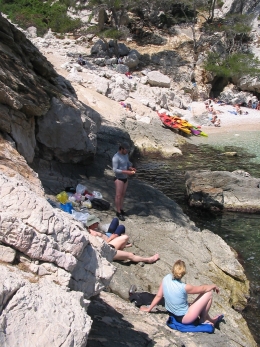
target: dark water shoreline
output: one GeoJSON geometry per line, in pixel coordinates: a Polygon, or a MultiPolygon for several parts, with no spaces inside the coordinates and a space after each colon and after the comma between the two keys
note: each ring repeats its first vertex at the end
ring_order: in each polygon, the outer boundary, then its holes
{"type": "Polygon", "coordinates": [[[215,213],[189,207],[185,195],[185,183],[183,179],[185,171],[189,170],[208,169],[214,171],[233,171],[238,169],[245,170],[255,177],[260,177],[260,164],[253,162],[254,155],[246,152],[243,148],[239,148],[232,146],[225,146],[222,151],[211,146],[207,145],[201,145],[185,144],[182,148],[183,155],[166,160],[157,156],[137,156],[135,159],[138,170],[137,178],[145,181],[160,190],[167,196],[177,202],[184,212],[201,229],[208,229],[222,237],[238,254],[238,259],[244,268],[246,275],[250,282],[250,297],[248,305],[242,314],[248,324],[250,330],[258,345],[260,345],[260,315],[259,311],[260,305],[260,267],[257,265],[260,264],[260,226],[260,214],[253,214],[233,212],[215,213]],[[239,154],[235,157],[222,156],[223,151],[237,151],[239,154]]]}

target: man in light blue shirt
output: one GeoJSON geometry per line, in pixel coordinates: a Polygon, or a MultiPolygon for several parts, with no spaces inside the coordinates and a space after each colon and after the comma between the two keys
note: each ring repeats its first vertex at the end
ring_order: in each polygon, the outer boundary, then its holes
{"type": "Polygon", "coordinates": [[[123,209],[123,204],[126,191],[128,184],[128,176],[135,175],[136,169],[132,167],[132,163],[129,160],[128,154],[129,148],[129,144],[124,143],[119,146],[118,152],[113,156],[112,161],[112,165],[115,176],[114,180],[115,184],[116,192],[115,196],[116,216],[122,221],[126,220],[124,217],[125,213],[123,209]]]}

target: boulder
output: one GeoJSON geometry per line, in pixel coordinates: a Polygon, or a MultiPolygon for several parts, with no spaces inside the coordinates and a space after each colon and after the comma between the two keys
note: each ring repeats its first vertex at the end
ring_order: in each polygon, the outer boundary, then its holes
{"type": "Polygon", "coordinates": [[[125,56],[129,54],[130,49],[123,43],[118,43],[118,54],[116,55],[121,56],[125,56]]]}
{"type": "Polygon", "coordinates": [[[0,309],[0,324],[1,328],[0,337],[0,346],[7,346],[18,347],[24,344],[28,346],[54,346],[56,345],[82,347],[86,346],[88,336],[92,322],[86,311],[89,303],[86,299],[85,301],[82,293],[67,290],[59,285],[49,281],[45,278],[35,280],[34,276],[19,270],[17,268],[0,265],[0,296],[1,300],[0,309]]]}
{"type": "Polygon", "coordinates": [[[137,67],[140,61],[140,56],[141,56],[137,50],[131,50],[128,55],[124,58],[124,64],[128,66],[131,69],[137,67]]]}
{"type": "Polygon", "coordinates": [[[85,107],[84,107],[74,99],[63,97],[62,101],[56,98],[52,99],[51,107],[44,117],[38,119],[38,130],[36,137],[41,149],[41,156],[45,158],[56,158],[62,162],[66,162],[70,161],[75,163],[84,161],[96,151],[96,137],[95,135],[101,123],[101,119],[96,123],[98,119],[96,116],[95,122],[86,111],[85,107]]]}
{"type": "MultiPolygon", "coordinates": [[[[75,154],[77,162],[93,156],[96,150],[96,133],[100,124],[96,116],[90,119],[87,114],[93,113],[91,109],[77,100],[73,86],[63,77],[58,75],[52,65],[26,37],[23,33],[16,28],[8,21],[0,15],[0,34],[1,38],[0,56],[3,72],[0,76],[0,131],[11,136],[19,153],[31,164],[36,154],[40,156],[42,147],[47,148],[48,156],[59,158],[64,161],[74,160],[75,154]],[[52,131],[58,123],[63,124],[63,134],[48,136],[44,139],[46,132],[52,131]],[[70,126],[70,144],[66,145],[64,139],[64,135],[68,132],[70,126]],[[54,116],[58,109],[62,111],[64,115],[54,116]],[[76,125],[76,134],[73,134],[73,128],[71,124],[76,125]],[[74,135],[80,136],[77,141],[73,141],[74,135]],[[78,151],[84,148],[83,153],[78,151]],[[46,125],[51,127],[46,130],[46,125]],[[99,123],[94,124],[95,120],[99,123]],[[74,149],[72,143],[76,146],[74,149]]],[[[76,73],[76,68],[71,78],[74,81],[80,82],[81,78],[76,73]]],[[[50,31],[43,40],[55,40],[54,36],[50,31]]]]}
{"type": "Polygon", "coordinates": [[[118,64],[116,67],[116,72],[123,74],[127,73],[128,71],[129,73],[129,67],[127,65],[123,64],[118,64]]]}
{"type": "Polygon", "coordinates": [[[158,71],[151,71],[150,73],[149,71],[147,75],[148,79],[148,83],[152,86],[164,87],[169,88],[170,86],[170,82],[171,82],[169,77],[165,75],[164,75],[158,71]]]}
{"type": "Polygon", "coordinates": [[[246,212],[260,212],[260,193],[258,186],[260,182],[260,179],[251,177],[247,172],[243,176],[240,172],[212,171],[204,170],[206,171],[187,171],[185,175],[186,192],[187,194],[190,206],[194,206],[212,210],[222,210],[246,212]]]}
{"type": "Polygon", "coordinates": [[[3,246],[5,245],[0,245],[0,261],[3,262],[8,263],[12,263],[14,260],[16,255],[16,251],[13,249],[9,247],[3,246]]]}
{"type": "Polygon", "coordinates": [[[100,56],[104,56],[107,49],[108,48],[106,43],[102,40],[100,39],[99,38],[91,48],[91,54],[94,55],[100,56]]]}

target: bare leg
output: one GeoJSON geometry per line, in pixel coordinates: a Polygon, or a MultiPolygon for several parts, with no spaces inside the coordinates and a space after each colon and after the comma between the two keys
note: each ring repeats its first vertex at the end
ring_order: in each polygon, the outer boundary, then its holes
{"type": "Polygon", "coordinates": [[[155,262],[159,259],[159,255],[157,254],[151,257],[142,257],[126,251],[118,250],[116,254],[113,259],[116,260],[129,260],[137,263],[140,262],[150,263],[151,264],[155,262]]]}
{"type": "Polygon", "coordinates": [[[212,303],[212,291],[205,293],[197,297],[193,304],[189,307],[188,311],[182,320],[182,323],[187,324],[189,324],[196,320],[197,317],[200,316],[200,323],[202,323],[208,320],[214,324],[215,324],[215,319],[211,319],[208,313],[212,303]]]}
{"type": "Polygon", "coordinates": [[[129,240],[129,239],[128,235],[122,235],[118,237],[117,237],[108,243],[114,246],[116,250],[123,250],[126,246],[129,240]]]}
{"type": "Polygon", "coordinates": [[[128,185],[128,180],[125,184],[124,182],[123,192],[122,193],[120,205],[120,210],[124,209],[123,208],[123,205],[126,192],[128,185]]]}
{"type": "Polygon", "coordinates": [[[124,187],[124,182],[117,179],[116,181],[115,179],[115,187],[116,191],[115,196],[115,204],[117,212],[120,213],[121,211],[122,200],[122,196],[124,196],[124,191],[123,193],[124,187]]]}

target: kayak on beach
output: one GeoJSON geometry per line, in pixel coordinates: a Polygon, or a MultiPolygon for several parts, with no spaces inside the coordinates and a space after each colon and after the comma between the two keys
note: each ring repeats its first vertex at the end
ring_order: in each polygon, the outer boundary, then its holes
{"type": "Polygon", "coordinates": [[[209,136],[198,127],[192,125],[192,124],[185,120],[177,116],[170,116],[165,113],[161,113],[157,112],[158,115],[165,126],[172,129],[177,130],[189,135],[202,136],[209,136]]]}

